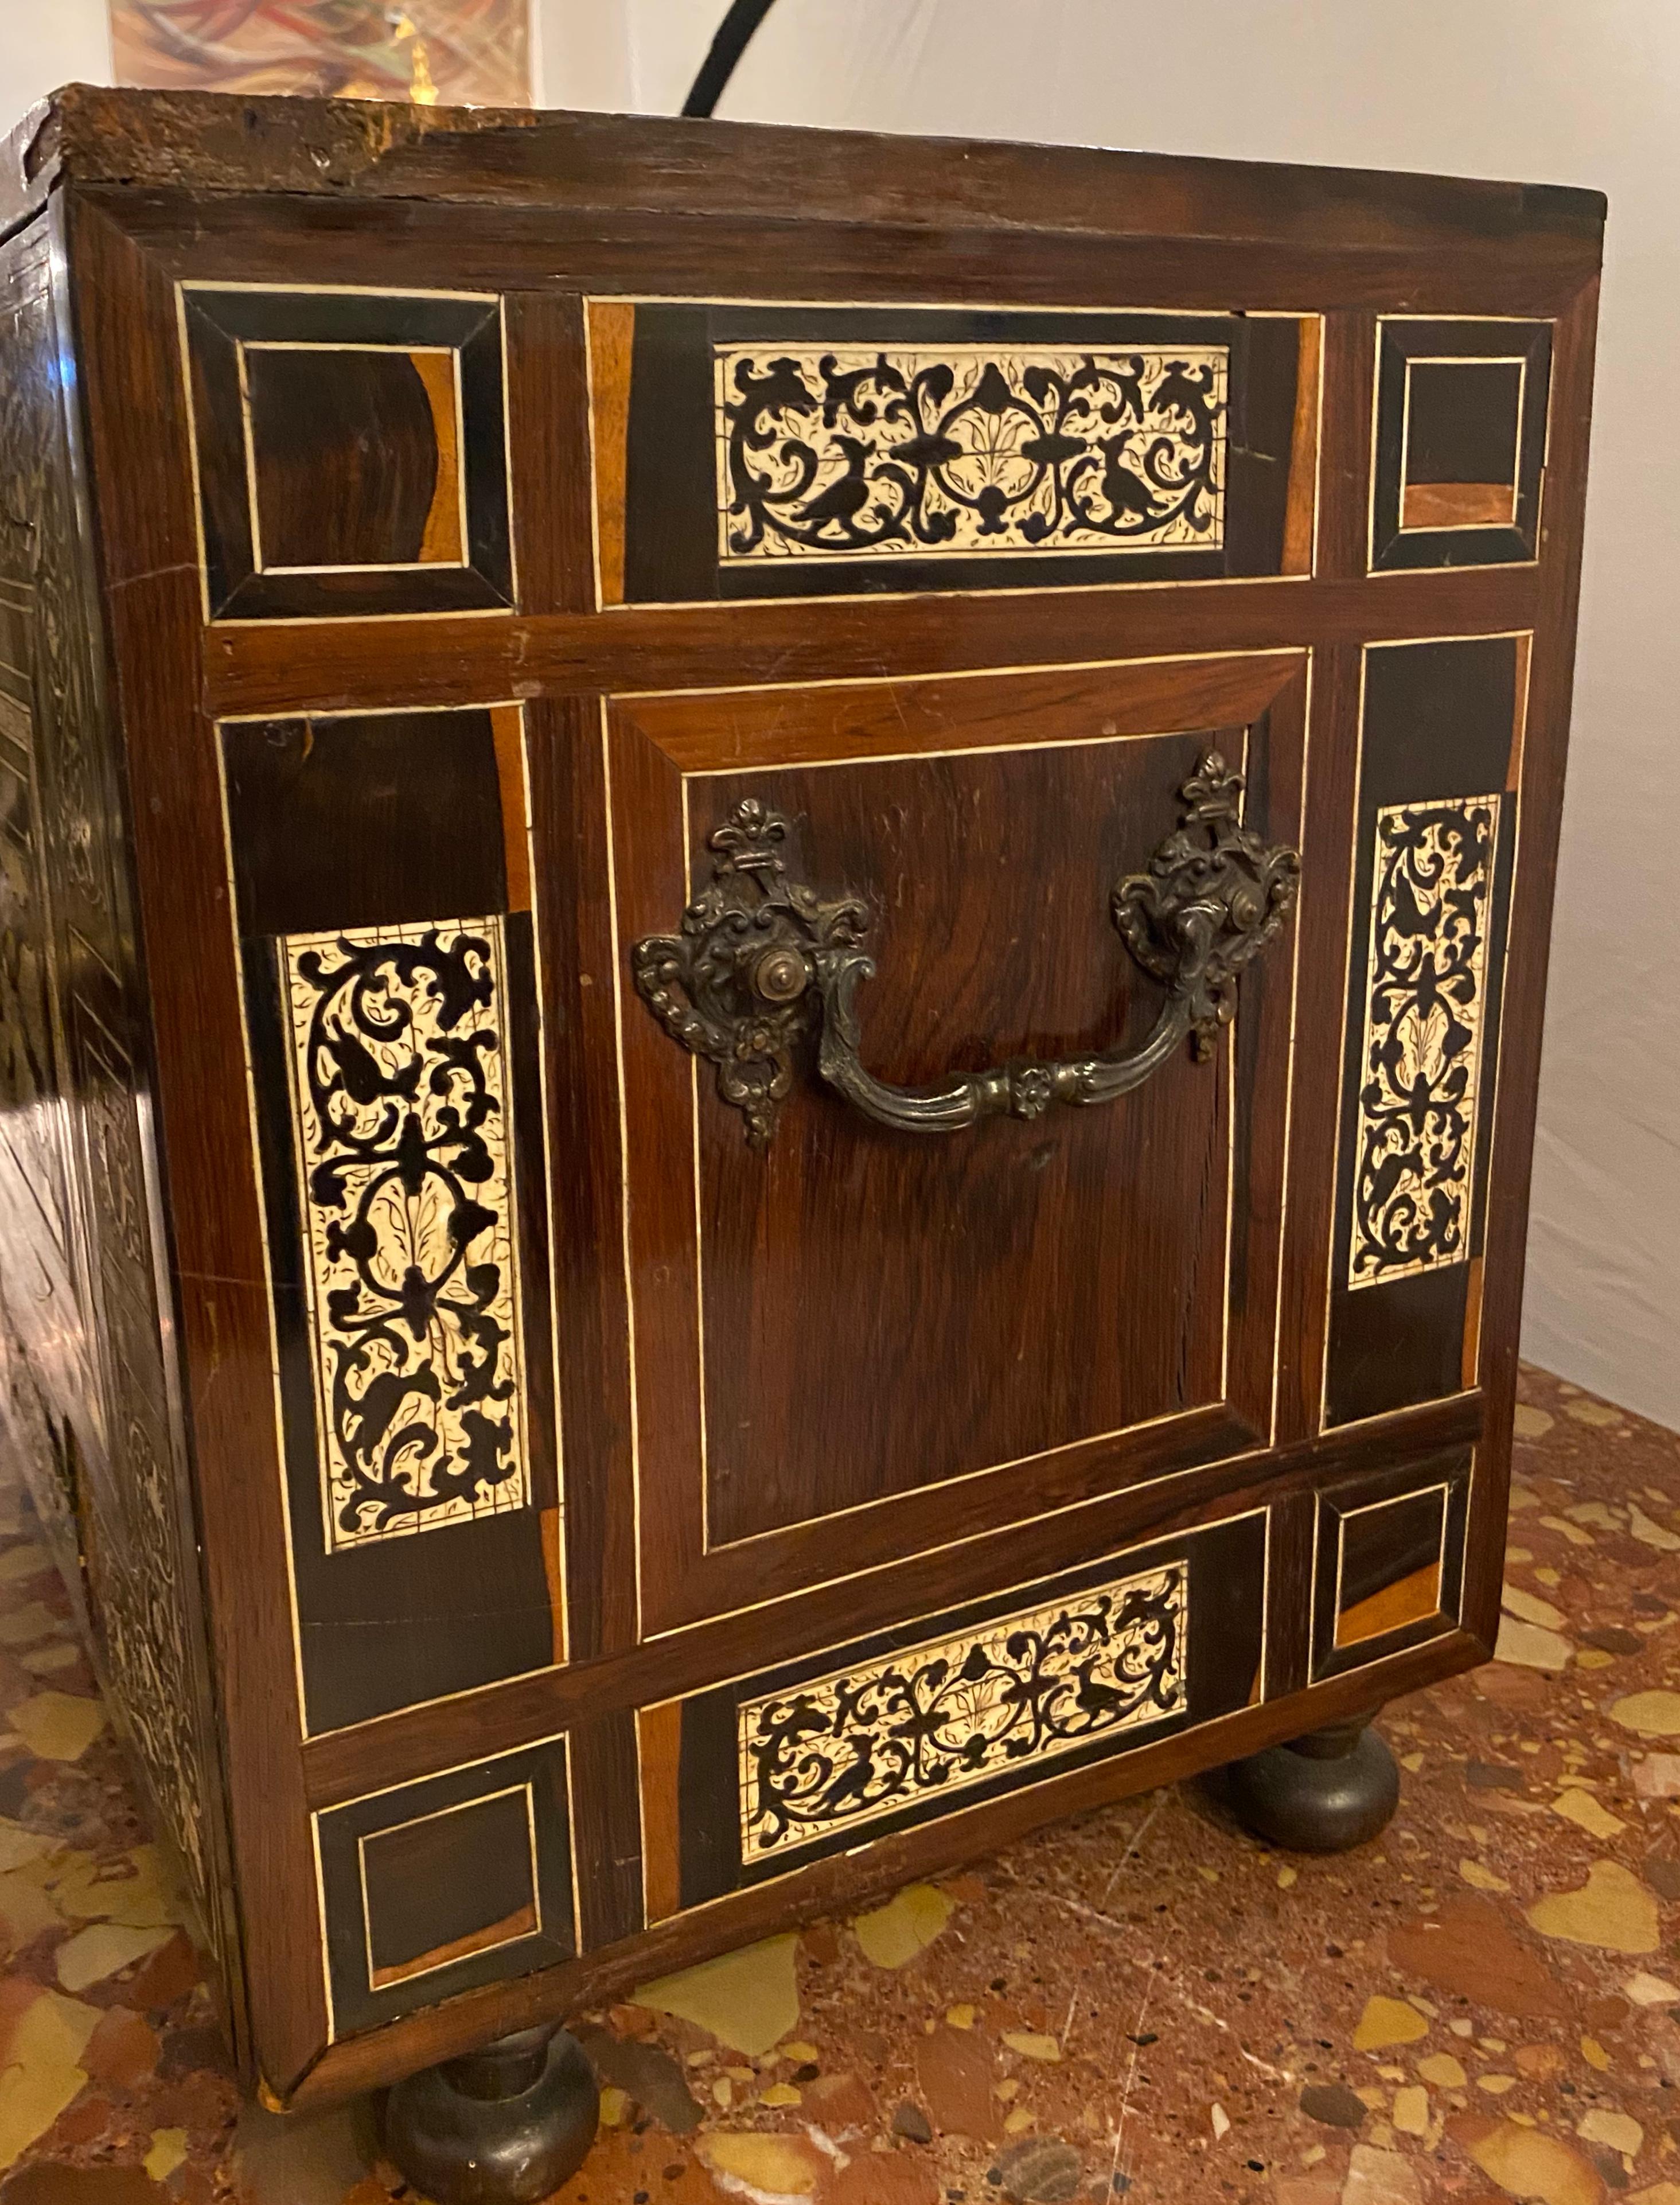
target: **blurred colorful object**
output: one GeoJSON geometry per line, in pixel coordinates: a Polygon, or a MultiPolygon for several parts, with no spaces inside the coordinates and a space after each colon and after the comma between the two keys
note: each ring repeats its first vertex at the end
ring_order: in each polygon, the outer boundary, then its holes
{"type": "Polygon", "coordinates": [[[529,0],[110,0],[117,81],[157,87],[412,100],[421,104],[519,105],[530,100],[529,0]]]}

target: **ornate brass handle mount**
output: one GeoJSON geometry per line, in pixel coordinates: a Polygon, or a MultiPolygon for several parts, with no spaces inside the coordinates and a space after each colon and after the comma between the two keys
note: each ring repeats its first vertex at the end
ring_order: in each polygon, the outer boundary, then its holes
{"type": "Polygon", "coordinates": [[[744,1114],[750,1144],[766,1149],[793,1077],[794,1047],[816,1025],[819,1069],[824,1080],[871,1120],[901,1131],[953,1132],[991,1114],[1036,1118],[1052,1103],[1105,1103],[1143,1084],[1188,1036],[1198,1060],[1211,1057],[1217,1030],[1234,1016],[1238,975],[1282,929],[1297,898],[1300,859],[1294,848],[1270,844],[1240,822],[1243,779],[1210,751],[1183,788],[1183,821],[1156,850],[1147,871],[1122,878],[1110,892],[1111,917],[1132,957],[1167,993],[1151,1032],[1136,1050],[1039,1062],[1012,1062],[921,1090],[880,1081],[860,1061],[857,990],[876,970],[866,948],[870,913],[857,896],[826,897],[788,877],[781,853],[787,822],[757,798],[745,798],[710,837],[714,877],[684,913],[678,934],[643,938],[632,948],[633,977],[644,1001],[674,1039],[715,1067],[720,1096],[744,1114]]]}

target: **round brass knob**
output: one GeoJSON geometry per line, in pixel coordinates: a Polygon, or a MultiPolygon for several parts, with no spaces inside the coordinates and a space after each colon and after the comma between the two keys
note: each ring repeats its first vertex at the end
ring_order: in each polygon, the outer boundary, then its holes
{"type": "Polygon", "coordinates": [[[757,995],[766,1002],[781,1005],[794,1001],[805,989],[808,976],[804,960],[796,950],[784,947],[768,950],[758,959],[752,971],[752,986],[757,995]]]}

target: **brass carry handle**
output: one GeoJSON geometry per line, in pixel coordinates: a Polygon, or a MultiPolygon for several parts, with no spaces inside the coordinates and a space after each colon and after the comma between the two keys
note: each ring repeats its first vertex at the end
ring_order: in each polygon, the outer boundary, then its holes
{"type": "Polygon", "coordinates": [[[632,950],[636,985],[656,1017],[682,1046],[715,1066],[720,1096],[745,1115],[749,1144],[766,1149],[793,1077],[793,1049],[816,1019],[822,1077],[871,1120],[904,1131],[945,1133],[1001,1113],[1036,1119],[1054,1102],[1083,1105],[1107,1102],[1143,1084],[1188,1036],[1199,1061],[1212,1056],[1216,1030],[1234,1017],[1238,975],[1282,929],[1298,892],[1299,853],[1267,842],[1240,823],[1243,779],[1211,750],[1182,789],[1184,819],[1156,851],[1146,872],[1122,878],[1110,892],[1111,917],[1134,959],[1167,993],[1151,1032],[1135,1051],[1036,1062],[1013,1062],[920,1090],[880,1081],[860,1061],[857,990],[876,970],[865,946],[870,915],[858,897],[826,898],[787,876],[781,852],[787,822],[757,798],[745,798],[709,841],[715,855],[712,881],[684,913],[679,934],[644,938],[632,950]]]}

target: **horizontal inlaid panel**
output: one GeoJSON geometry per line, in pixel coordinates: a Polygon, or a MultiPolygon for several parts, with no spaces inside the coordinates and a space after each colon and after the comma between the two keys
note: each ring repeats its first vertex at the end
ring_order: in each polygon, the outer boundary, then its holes
{"type": "Polygon", "coordinates": [[[943,588],[993,588],[1092,580],[1305,572],[1309,565],[1317,427],[1318,321],[1268,317],[748,307],[595,301],[589,310],[600,579],[603,603],[943,588]]]}
{"type": "Polygon", "coordinates": [[[496,297],[186,285],[181,293],[207,612],[217,619],[432,613],[508,607],[513,602],[501,303],[496,297]]]}
{"type": "Polygon", "coordinates": [[[725,1892],[1228,1713],[1262,1698],[1267,1515],[1261,1510],[1078,1569],[683,1700],[641,1711],[643,1820],[650,1915],[719,1897],[725,1892]]]}
{"type": "Polygon", "coordinates": [[[1550,392],[1552,324],[1544,322],[1464,320],[1446,318],[1379,321],[1369,565],[1374,571],[1475,566],[1531,561],[1537,552],[1550,392]]]}
{"type": "Polygon", "coordinates": [[[1134,350],[1021,348],[953,344],[935,348],[713,347],[720,563],[728,566],[756,560],[1186,547],[1222,549],[1231,348],[1184,342],[1134,350]]]}
{"type": "Polygon", "coordinates": [[[954,1794],[1002,1772],[1107,1734],[1148,1725],[1184,1712],[1188,1569],[1184,1560],[1094,1586],[1077,1597],[1001,1618],[985,1629],[929,1641],[739,1705],[736,1713],[743,1866],[893,1814],[915,1790],[954,1794]]]}
{"type": "Polygon", "coordinates": [[[1404,1649],[1454,1628],[1460,1614],[1472,1452],[1461,1447],[1417,1461],[1393,1465],[1372,1474],[1333,1481],[1315,1496],[1311,1674],[1315,1681],[1404,1649]]]}
{"type": "Polygon", "coordinates": [[[260,1160],[301,1667],[308,1728],[324,1730],[544,1665],[563,1655],[548,1257],[548,1203],[520,714],[495,709],[223,724],[222,732],[254,1131],[260,1160]]]}
{"type": "Polygon", "coordinates": [[[1331,1426],[1447,1395],[1475,1383],[1487,1182],[1529,668],[1529,639],[1522,634],[1372,647],[1365,652],[1338,1162],[1323,1415],[1331,1426]]]}
{"type": "Polygon", "coordinates": [[[348,2035],[478,1987],[554,1965],[578,1951],[567,1738],[556,1738],[350,1802],[315,1817],[333,2036],[348,2035]]]}

